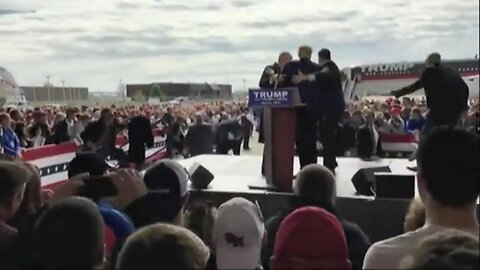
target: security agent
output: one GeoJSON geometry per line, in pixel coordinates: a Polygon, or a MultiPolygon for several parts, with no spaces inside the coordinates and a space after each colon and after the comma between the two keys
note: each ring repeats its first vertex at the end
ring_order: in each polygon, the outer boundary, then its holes
{"type": "Polygon", "coordinates": [[[338,165],[336,161],[336,148],[335,137],[338,131],[340,122],[345,108],[345,99],[344,101],[341,79],[341,73],[335,62],[331,60],[331,52],[327,49],[321,49],[318,54],[320,69],[313,73],[306,73],[299,71],[299,74],[292,78],[293,83],[301,85],[310,82],[313,84],[317,91],[315,97],[318,107],[316,111],[318,115],[320,139],[323,145],[324,166],[328,168],[333,172],[338,165]]]}
{"type": "Polygon", "coordinates": [[[301,168],[302,168],[310,164],[317,164],[316,134],[316,130],[317,120],[320,113],[319,90],[318,85],[307,81],[300,82],[296,85],[293,81],[294,76],[300,73],[309,74],[320,71],[320,66],[312,61],[311,62],[312,48],[308,46],[301,46],[298,51],[299,59],[291,62],[286,65],[282,71],[282,75],[279,79],[280,86],[285,87],[298,87],[301,100],[306,106],[297,108],[296,142],[296,147],[300,162],[301,168]]]}
{"type": "Polygon", "coordinates": [[[390,93],[397,98],[415,92],[423,87],[427,101],[427,105],[429,112],[427,116],[427,122],[423,132],[426,132],[434,127],[443,126],[453,126],[457,125],[461,117],[462,113],[468,109],[468,102],[469,90],[468,86],[458,72],[448,67],[441,65],[441,55],[438,53],[431,53],[426,60],[426,67],[418,80],[412,84],[390,93]]]}
{"type": "MultiPolygon", "coordinates": [[[[267,65],[264,70],[260,79],[259,84],[259,88],[275,88],[283,78],[282,79],[281,73],[285,65],[292,61],[293,57],[289,52],[281,52],[278,57],[278,61],[271,65],[267,65]]],[[[263,118],[263,109],[260,112],[259,136],[259,143],[264,143],[265,141],[264,137],[263,118]]],[[[264,156],[262,159],[262,175],[265,175],[264,160],[264,156]]]]}

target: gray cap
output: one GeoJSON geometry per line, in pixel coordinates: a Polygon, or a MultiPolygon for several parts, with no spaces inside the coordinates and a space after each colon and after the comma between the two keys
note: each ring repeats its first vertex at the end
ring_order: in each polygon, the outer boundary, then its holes
{"type": "Polygon", "coordinates": [[[426,64],[431,65],[439,65],[441,61],[441,55],[439,53],[435,52],[430,54],[429,54],[426,59],[426,64]]]}

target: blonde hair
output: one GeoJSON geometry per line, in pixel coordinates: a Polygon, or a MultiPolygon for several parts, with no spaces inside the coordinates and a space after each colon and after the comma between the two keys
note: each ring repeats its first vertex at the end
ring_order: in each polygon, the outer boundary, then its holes
{"type": "Polygon", "coordinates": [[[298,54],[299,58],[306,58],[310,59],[313,51],[311,47],[306,45],[302,45],[304,46],[300,46],[298,50],[298,54]]]}
{"type": "Polygon", "coordinates": [[[418,199],[412,199],[412,201],[411,201],[405,217],[404,228],[404,232],[414,231],[424,226],[425,222],[425,209],[422,201],[418,199]]]}

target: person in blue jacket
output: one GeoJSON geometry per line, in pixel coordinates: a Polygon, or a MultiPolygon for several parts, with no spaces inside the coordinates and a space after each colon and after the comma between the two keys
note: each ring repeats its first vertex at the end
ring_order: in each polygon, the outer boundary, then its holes
{"type": "Polygon", "coordinates": [[[19,140],[15,132],[11,127],[12,125],[12,121],[8,113],[2,113],[0,116],[0,145],[3,150],[3,154],[8,158],[14,159],[22,157],[21,152],[22,148],[19,140]]]}
{"type": "Polygon", "coordinates": [[[407,122],[406,125],[406,129],[411,132],[417,131],[422,131],[426,123],[426,119],[423,117],[421,112],[420,109],[416,108],[415,107],[412,111],[411,117],[410,118],[407,122]]]}

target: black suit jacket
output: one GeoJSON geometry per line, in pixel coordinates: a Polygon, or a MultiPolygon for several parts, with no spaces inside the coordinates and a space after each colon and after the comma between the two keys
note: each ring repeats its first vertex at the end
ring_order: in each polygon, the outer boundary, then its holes
{"type": "Polygon", "coordinates": [[[241,142],[243,139],[243,130],[241,126],[237,120],[226,120],[221,122],[217,128],[215,136],[215,142],[217,145],[221,144],[225,144],[225,143],[234,141],[237,142],[241,142]],[[234,139],[232,140],[227,137],[230,132],[233,135],[234,139]]]}
{"type": "MultiPolygon", "coordinates": [[[[280,74],[281,72],[281,68],[279,64],[278,63],[274,63],[274,64],[266,66],[261,76],[259,83],[259,87],[262,88],[273,88],[274,86],[275,85],[270,83],[270,77],[273,75],[268,72],[268,70],[273,70],[275,75],[276,74],[280,74]]],[[[259,135],[259,141],[260,143],[264,143],[264,139],[263,120],[263,111],[262,109],[260,114],[259,135]]]]}
{"type": "Polygon", "coordinates": [[[367,125],[362,125],[357,131],[356,138],[357,136],[357,153],[360,158],[370,158],[375,155],[380,155],[382,151],[380,139],[376,142],[373,139],[374,135],[372,133],[370,129],[367,125]],[[374,151],[375,145],[376,144],[376,151],[374,151]]]}
{"type": "Polygon", "coordinates": [[[111,130],[110,135],[111,133],[111,137],[109,140],[110,145],[110,149],[115,149],[116,137],[119,131],[125,128],[125,125],[121,124],[116,121],[109,127],[101,120],[97,120],[89,123],[81,134],[81,137],[85,144],[84,147],[88,150],[92,150],[87,147],[87,142],[91,142],[97,144],[99,143],[102,136],[106,128],[110,128],[111,130]]]}
{"type": "Polygon", "coordinates": [[[132,118],[128,124],[129,143],[128,158],[130,162],[142,164],[145,160],[145,147],[152,147],[154,143],[154,139],[150,122],[146,117],[141,116],[137,116],[132,118]]]}
{"type": "Polygon", "coordinates": [[[189,156],[195,156],[203,154],[209,154],[213,153],[214,142],[215,136],[213,130],[211,126],[206,124],[195,124],[189,128],[185,138],[185,142],[187,147],[189,151],[189,156]]]}
{"type": "Polygon", "coordinates": [[[393,91],[395,96],[403,96],[414,92],[422,88],[424,89],[427,102],[427,106],[431,109],[428,115],[428,119],[432,121],[446,124],[459,120],[461,114],[468,109],[468,102],[469,90],[468,86],[458,72],[448,67],[439,66],[426,68],[419,79],[414,83],[395,91],[393,91]]]}
{"type": "Polygon", "coordinates": [[[329,116],[340,119],[345,109],[345,100],[343,95],[343,91],[341,79],[341,72],[338,67],[333,61],[329,61],[320,67],[320,71],[315,75],[315,82],[317,83],[320,90],[319,95],[319,100],[322,111],[323,114],[329,116]]]}
{"type": "Polygon", "coordinates": [[[310,74],[315,73],[319,71],[321,67],[317,64],[306,58],[301,58],[303,59],[293,61],[289,63],[283,68],[282,73],[285,77],[285,82],[280,86],[285,87],[298,87],[300,96],[302,102],[306,104],[307,108],[310,113],[318,114],[321,113],[320,90],[318,84],[305,81],[297,85],[295,85],[292,81],[293,76],[299,74],[298,72],[300,71],[305,74],[310,74]]]}
{"type": "Polygon", "coordinates": [[[53,133],[52,138],[52,142],[56,144],[60,144],[61,143],[70,141],[70,138],[68,134],[68,124],[66,119],[60,121],[56,124],[54,126],[52,129],[53,133]]]}

